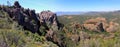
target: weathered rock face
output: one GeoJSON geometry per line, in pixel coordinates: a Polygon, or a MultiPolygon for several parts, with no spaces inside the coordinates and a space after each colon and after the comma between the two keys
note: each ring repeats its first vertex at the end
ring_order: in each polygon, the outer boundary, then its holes
{"type": "Polygon", "coordinates": [[[98,17],[98,18],[86,20],[84,23],[87,24],[95,24],[99,22],[106,23],[108,21],[106,19],[102,17],[98,17]]]}
{"type": "Polygon", "coordinates": [[[41,25],[45,27],[47,31],[45,36],[48,41],[52,41],[53,42],[59,46],[62,47],[64,47],[62,43],[62,40],[58,37],[56,36],[59,35],[55,32],[59,30],[58,29],[62,26],[61,25],[58,21],[57,19],[57,15],[54,13],[50,11],[42,11],[39,15],[39,20],[41,25]]]}
{"type": "Polygon", "coordinates": [[[1,9],[9,14],[10,18],[12,18],[12,20],[17,22],[19,25],[23,26],[23,28],[29,30],[34,33],[37,32],[39,32],[40,23],[38,19],[37,20],[37,16],[34,10],[25,9],[21,7],[21,5],[17,2],[19,1],[16,1],[13,6],[8,7],[4,7],[4,5],[1,9]]]}
{"type": "Polygon", "coordinates": [[[37,33],[36,32],[40,35],[41,35],[41,32],[39,30],[41,25],[42,28],[42,26],[46,28],[47,29],[43,29],[46,31],[46,35],[45,35],[47,40],[49,40],[53,42],[62,47],[63,45],[61,41],[62,41],[58,36],[57,38],[57,34],[54,32],[56,31],[60,28],[61,24],[58,22],[56,14],[50,11],[43,11],[39,14],[37,14],[36,15],[35,10],[25,9],[22,7],[21,6],[18,2],[19,1],[16,1],[13,6],[7,6],[9,7],[4,6],[0,6],[0,10],[2,10],[8,13],[8,14],[12,20],[16,22],[24,28],[24,29],[29,30],[33,33],[37,33]]]}
{"type": "Polygon", "coordinates": [[[102,31],[113,32],[117,30],[119,28],[116,26],[120,25],[117,23],[111,22],[108,24],[106,19],[101,17],[97,17],[99,18],[86,20],[84,24],[83,24],[86,29],[93,31],[101,32],[102,31]]]}
{"type": "Polygon", "coordinates": [[[99,17],[95,19],[90,19],[85,21],[85,24],[83,24],[85,28],[92,31],[96,31],[99,32],[104,31],[103,23],[106,23],[106,19],[105,18],[101,18],[99,17]]]}
{"type": "Polygon", "coordinates": [[[8,13],[10,17],[11,18],[15,21],[19,23],[18,24],[23,26],[23,28],[31,31],[34,33],[37,32],[39,32],[39,28],[41,24],[42,25],[47,29],[45,30],[49,30],[51,27],[53,31],[54,29],[54,31],[59,29],[62,24],[61,24],[58,22],[56,14],[50,11],[42,11],[38,16],[35,12],[35,10],[26,9],[22,8],[18,1],[16,1],[13,6],[8,7],[4,6],[0,6],[0,10],[2,10],[8,13]]]}
{"type": "Polygon", "coordinates": [[[39,15],[39,17],[40,23],[48,28],[52,27],[56,27],[56,29],[57,29],[61,28],[58,26],[60,25],[57,19],[57,18],[56,14],[50,11],[42,11],[39,15]]]}
{"type": "Polygon", "coordinates": [[[118,23],[110,22],[108,28],[105,29],[106,31],[111,33],[117,31],[117,30],[119,27],[118,28],[119,24],[118,23]]]}
{"type": "Polygon", "coordinates": [[[56,22],[56,14],[50,11],[42,11],[39,16],[40,16],[40,20],[42,23],[49,22],[51,23],[49,24],[54,24],[52,23],[56,22]]]}

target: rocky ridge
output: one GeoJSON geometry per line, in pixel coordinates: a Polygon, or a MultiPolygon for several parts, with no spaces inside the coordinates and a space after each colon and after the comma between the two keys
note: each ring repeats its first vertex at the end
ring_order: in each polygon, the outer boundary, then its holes
{"type": "Polygon", "coordinates": [[[58,24],[59,26],[59,22],[58,22],[56,14],[50,11],[42,11],[38,16],[35,11],[36,10],[32,10],[28,9],[30,8],[26,9],[22,7],[21,6],[18,1],[16,1],[13,6],[8,7],[4,6],[0,6],[0,10],[2,10],[8,13],[11,19],[17,22],[18,22],[19,25],[23,26],[23,28],[29,30],[34,33],[37,32],[39,32],[39,29],[41,25],[44,25],[45,26],[47,30],[49,30],[47,24],[49,25],[53,25],[58,27],[57,30],[59,28],[58,24]]]}
{"type": "Polygon", "coordinates": [[[49,11],[43,11],[38,14],[34,11],[36,10],[30,10],[29,8],[27,9],[23,8],[19,3],[20,2],[16,1],[15,2],[13,6],[8,6],[0,5],[0,10],[8,13],[9,17],[13,20],[12,21],[18,22],[17,23],[23,27],[23,29],[31,31],[33,33],[39,33],[37,34],[42,35],[42,32],[40,32],[40,29],[42,26],[46,28],[44,29],[46,33],[45,35],[48,41],[52,41],[53,42],[59,46],[63,46],[61,44],[63,43],[59,42],[61,41],[57,39],[59,38],[54,36],[56,36],[55,31],[59,30],[62,26],[61,25],[63,24],[59,23],[59,21],[57,19],[57,15],[54,13],[48,10],[49,11]]]}

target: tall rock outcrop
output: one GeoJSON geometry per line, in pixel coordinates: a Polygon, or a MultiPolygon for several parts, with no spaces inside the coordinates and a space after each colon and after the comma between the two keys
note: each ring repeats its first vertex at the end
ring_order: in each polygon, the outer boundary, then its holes
{"type": "Polygon", "coordinates": [[[12,6],[7,6],[9,7],[5,6],[2,6],[0,7],[1,9],[2,10],[8,13],[8,14],[12,20],[17,22],[19,25],[23,26],[23,28],[29,30],[34,33],[37,32],[39,32],[40,23],[35,12],[35,10],[31,10],[22,8],[18,1],[15,1],[14,5],[12,6]]]}
{"type": "Polygon", "coordinates": [[[56,30],[60,29],[60,26],[64,26],[63,25],[59,23],[57,19],[57,15],[54,13],[50,11],[42,11],[39,15],[35,13],[35,10],[26,9],[21,6],[18,1],[15,1],[14,5],[12,6],[3,6],[5,5],[1,6],[0,5],[0,10],[2,10],[8,13],[10,17],[13,21],[15,21],[20,25],[24,27],[22,28],[29,30],[34,33],[36,32],[40,33],[39,30],[39,29],[41,25],[45,27],[47,31],[48,30],[51,29],[55,31],[56,30]]]}
{"type": "Polygon", "coordinates": [[[58,31],[62,26],[61,25],[63,24],[60,24],[57,18],[57,15],[54,13],[48,10],[49,11],[42,11],[39,15],[39,20],[41,25],[45,27],[47,31],[45,36],[48,41],[51,41],[58,45],[58,46],[63,47],[64,47],[64,43],[63,45],[61,38],[57,37],[57,35],[58,35],[56,31],[58,31]]]}
{"type": "Polygon", "coordinates": [[[60,27],[60,24],[57,19],[57,15],[54,13],[48,10],[49,11],[42,11],[39,15],[39,19],[41,24],[45,26],[48,31],[49,29],[50,28],[55,28],[52,30],[57,29],[61,28],[60,27]]]}
{"type": "Polygon", "coordinates": [[[18,1],[15,1],[14,5],[12,6],[0,6],[0,10],[5,11],[7,13],[8,13],[9,16],[13,21],[17,23],[23,27],[23,29],[28,30],[29,30],[33,33],[38,33],[40,35],[44,32],[40,32],[41,28],[39,28],[43,26],[46,28],[44,29],[46,33],[45,35],[47,40],[49,40],[62,47],[63,46],[62,41],[59,36],[58,38],[57,35],[58,35],[56,31],[58,31],[63,25],[59,23],[57,19],[57,15],[54,13],[50,11],[43,11],[39,14],[37,14],[36,15],[35,10],[26,9],[21,6],[18,1]]]}

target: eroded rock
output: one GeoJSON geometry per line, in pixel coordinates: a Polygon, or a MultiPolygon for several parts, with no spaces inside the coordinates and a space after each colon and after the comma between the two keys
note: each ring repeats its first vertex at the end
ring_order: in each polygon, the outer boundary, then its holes
{"type": "Polygon", "coordinates": [[[60,24],[57,19],[57,15],[54,13],[48,10],[49,11],[42,11],[39,15],[39,19],[41,24],[47,27],[48,30],[50,27],[56,27],[56,29],[59,29],[60,28],[60,24]]]}
{"type": "Polygon", "coordinates": [[[85,28],[86,29],[93,31],[101,32],[104,31],[111,32],[115,32],[118,28],[119,24],[114,22],[111,22],[108,24],[106,19],[101,17],[98,17],[98,18],[86,20],[83,25],[85,28]]]}
{"type": "Polygon", "coordinates": [[[117,31],[119,27],[118,28],[119,24],[114,22],[110,22],[108,28],[105,29],[106,31],[111,33],[117,31]]]}
{"type": "Polygon", "coordinates": [[[3,11],[7,12],[11,19],[16,22],[20,25],[24,27],[22,28],[29,30],[34,33],[37,32],[39,32],[40,23],[38,19],[37,18],[37,14],[36,16],[35,10],[31,10],[22,8],[18,1],[15,1],[14,5],[9,7],[3,6],[1,7],[3,11]]]}

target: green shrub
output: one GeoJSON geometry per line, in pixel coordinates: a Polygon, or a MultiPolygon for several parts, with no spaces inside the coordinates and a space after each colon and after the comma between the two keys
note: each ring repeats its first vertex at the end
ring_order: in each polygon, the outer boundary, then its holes
{"type": "Polygon", "coordinates": [[[22,32],[18,30],[19,31],[14,30],[2,29],[0,29],[0,38],[1,38],[0,42],[1,40],[0,44],[5,43],[7,45],[5,46],[12,47],[12,46],[15,47],[22,47],[26,45],[26,41],[25,36],[22,32]]]}

